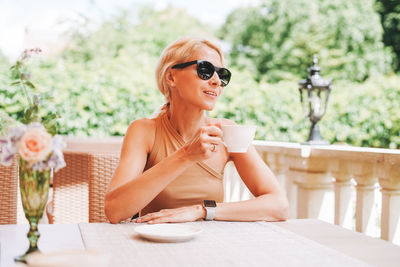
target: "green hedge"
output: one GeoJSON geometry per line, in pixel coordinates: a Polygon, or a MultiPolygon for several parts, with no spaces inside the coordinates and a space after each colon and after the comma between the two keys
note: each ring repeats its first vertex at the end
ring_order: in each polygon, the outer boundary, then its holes
{"type": "MultiPolygon", "coordinates": [[[[141,117],[149,117],[164,102],[163,97],[156,88],[154,77],[154,69],[159,55],[166,44],[183,35],[214,35],[213,29],[198,22],[182,11],[153,11],[146,8],[135,21],[131,21],[131,16],[125,14],[105,23],[97,30],[88,34],[73,32],[69,46],[59,55],[31,62],[29,68],[32,72],[36,90],[44,95],[42,113],[57,111],[61,117],[58,121],[58,132],[62,134],[84,136],[124,135],[130,122],[141,117]],[[185,27],[180,28],[173,18],[178,16],[185,27]]],[[[321,134],[332,143],[343,142],[354,145],[361,146],[400,148],[400,77],[393,75],[373,77],[362,83],[342,81],[334,81],[331,97],[326,114],[320,123],[321,134]]],[[[307,138],[310,124],[304,116],[299,102],[298,87],[298,79],[288,78],[280,82],[273,84],[257,80],[251,70],[230,66],[233,76],[230,84],[225,90],[215,109],[209,115],[228,118],[242,124],[254,124],[258,126],[256,139],[280,141],[304,142],[307,138]]],[[[10,85],[9,69],[10,65],[0,54],[0,132],[11,122],[6,117],[6,113],[14,119],[20,120],[27,103],[20,90],[10,85]]]]}
{"type": "MultiPolygon", "coordinates": [[[[400,148],[400,77],[393,75],[372,78],[363,83],[354,83],[346,81],[334,81],[332,90],[326,114],[319,123],[322,136],[331,143],[345,143],[358,146],[394,148],[400,148]]],[[[233,72],[234,77],[231,84],[227,87],[217,107],[211,114],[215,116],[230,118],[239,123],[258,125],[256,138],[269,140],[282,141],[304,142],[308,136],[310,124],[303,114],[300,103],[297,81],[286,81],[275,84],[270,84],[263,82],[258,83],[253,80],[250,75],[243,72],[233,72]]]]}

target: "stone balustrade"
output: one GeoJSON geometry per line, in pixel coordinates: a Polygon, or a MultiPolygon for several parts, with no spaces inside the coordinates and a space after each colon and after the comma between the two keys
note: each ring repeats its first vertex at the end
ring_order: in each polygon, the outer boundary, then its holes
{"type": "Polygon", "coordinates": [[[291,206],[291,218],[317,218],[368,234],[374,233],[373,228],[380,227],[380,238],[400,244],[400,150],[367,148],[363,148],[344,145],[311,146],[294,143],[259,141],[254,141],[254,145],[264,160],[270,166],[285,189],[291,206]],[[381,211],[380,217],[375,207],[381,202],[381,211]],[[377,192],[381,194],[381,199],[376,198],[377,192]]]}

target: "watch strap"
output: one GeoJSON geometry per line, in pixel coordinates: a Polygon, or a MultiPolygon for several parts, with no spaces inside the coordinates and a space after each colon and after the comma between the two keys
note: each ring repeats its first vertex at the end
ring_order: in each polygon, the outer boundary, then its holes
{"type": "Polygon", "coordinates": [[[206,211],[206,215],[204,220],[209,221],[213,220],[215,215],[216,206],[216,202],[213,200],[204,200],[203,203],[203,205],[206,211]]]}

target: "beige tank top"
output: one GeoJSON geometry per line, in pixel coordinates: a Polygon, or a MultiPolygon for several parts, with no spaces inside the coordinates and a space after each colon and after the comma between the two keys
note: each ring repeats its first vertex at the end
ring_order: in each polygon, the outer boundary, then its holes
{"type": "MultiPolygon", "coordinates": [[[[222,202],[224,197],[223,188],[223,174],[216,171],[203,162],[198,162],[188,168],[174,180],[162,191],[142,210],[141,215],[165,209],[176,208],[190,205],[201,204],[203,200],[210,199],[218,202],[222,202]]],[[[177,150],[185,144],[183,139],[170,123],[167,113],[162,113],[155,119],[156,125],[155,139],[152,151],[150,153],[145,168],[147,170],[161,161],[177,150]]]]}

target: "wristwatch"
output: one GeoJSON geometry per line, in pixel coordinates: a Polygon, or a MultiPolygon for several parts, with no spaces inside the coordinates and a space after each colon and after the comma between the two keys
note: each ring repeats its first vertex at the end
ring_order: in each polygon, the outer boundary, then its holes
{"type": "Polygon", "coordinates": [[[213,200],[204,200],[203,203],[203,207],[204,207],[206,211],[206,215],[204,220],[209,221],[213,220],[214,218],[216,207],[217,206],[215,201],[213,200]]]}

